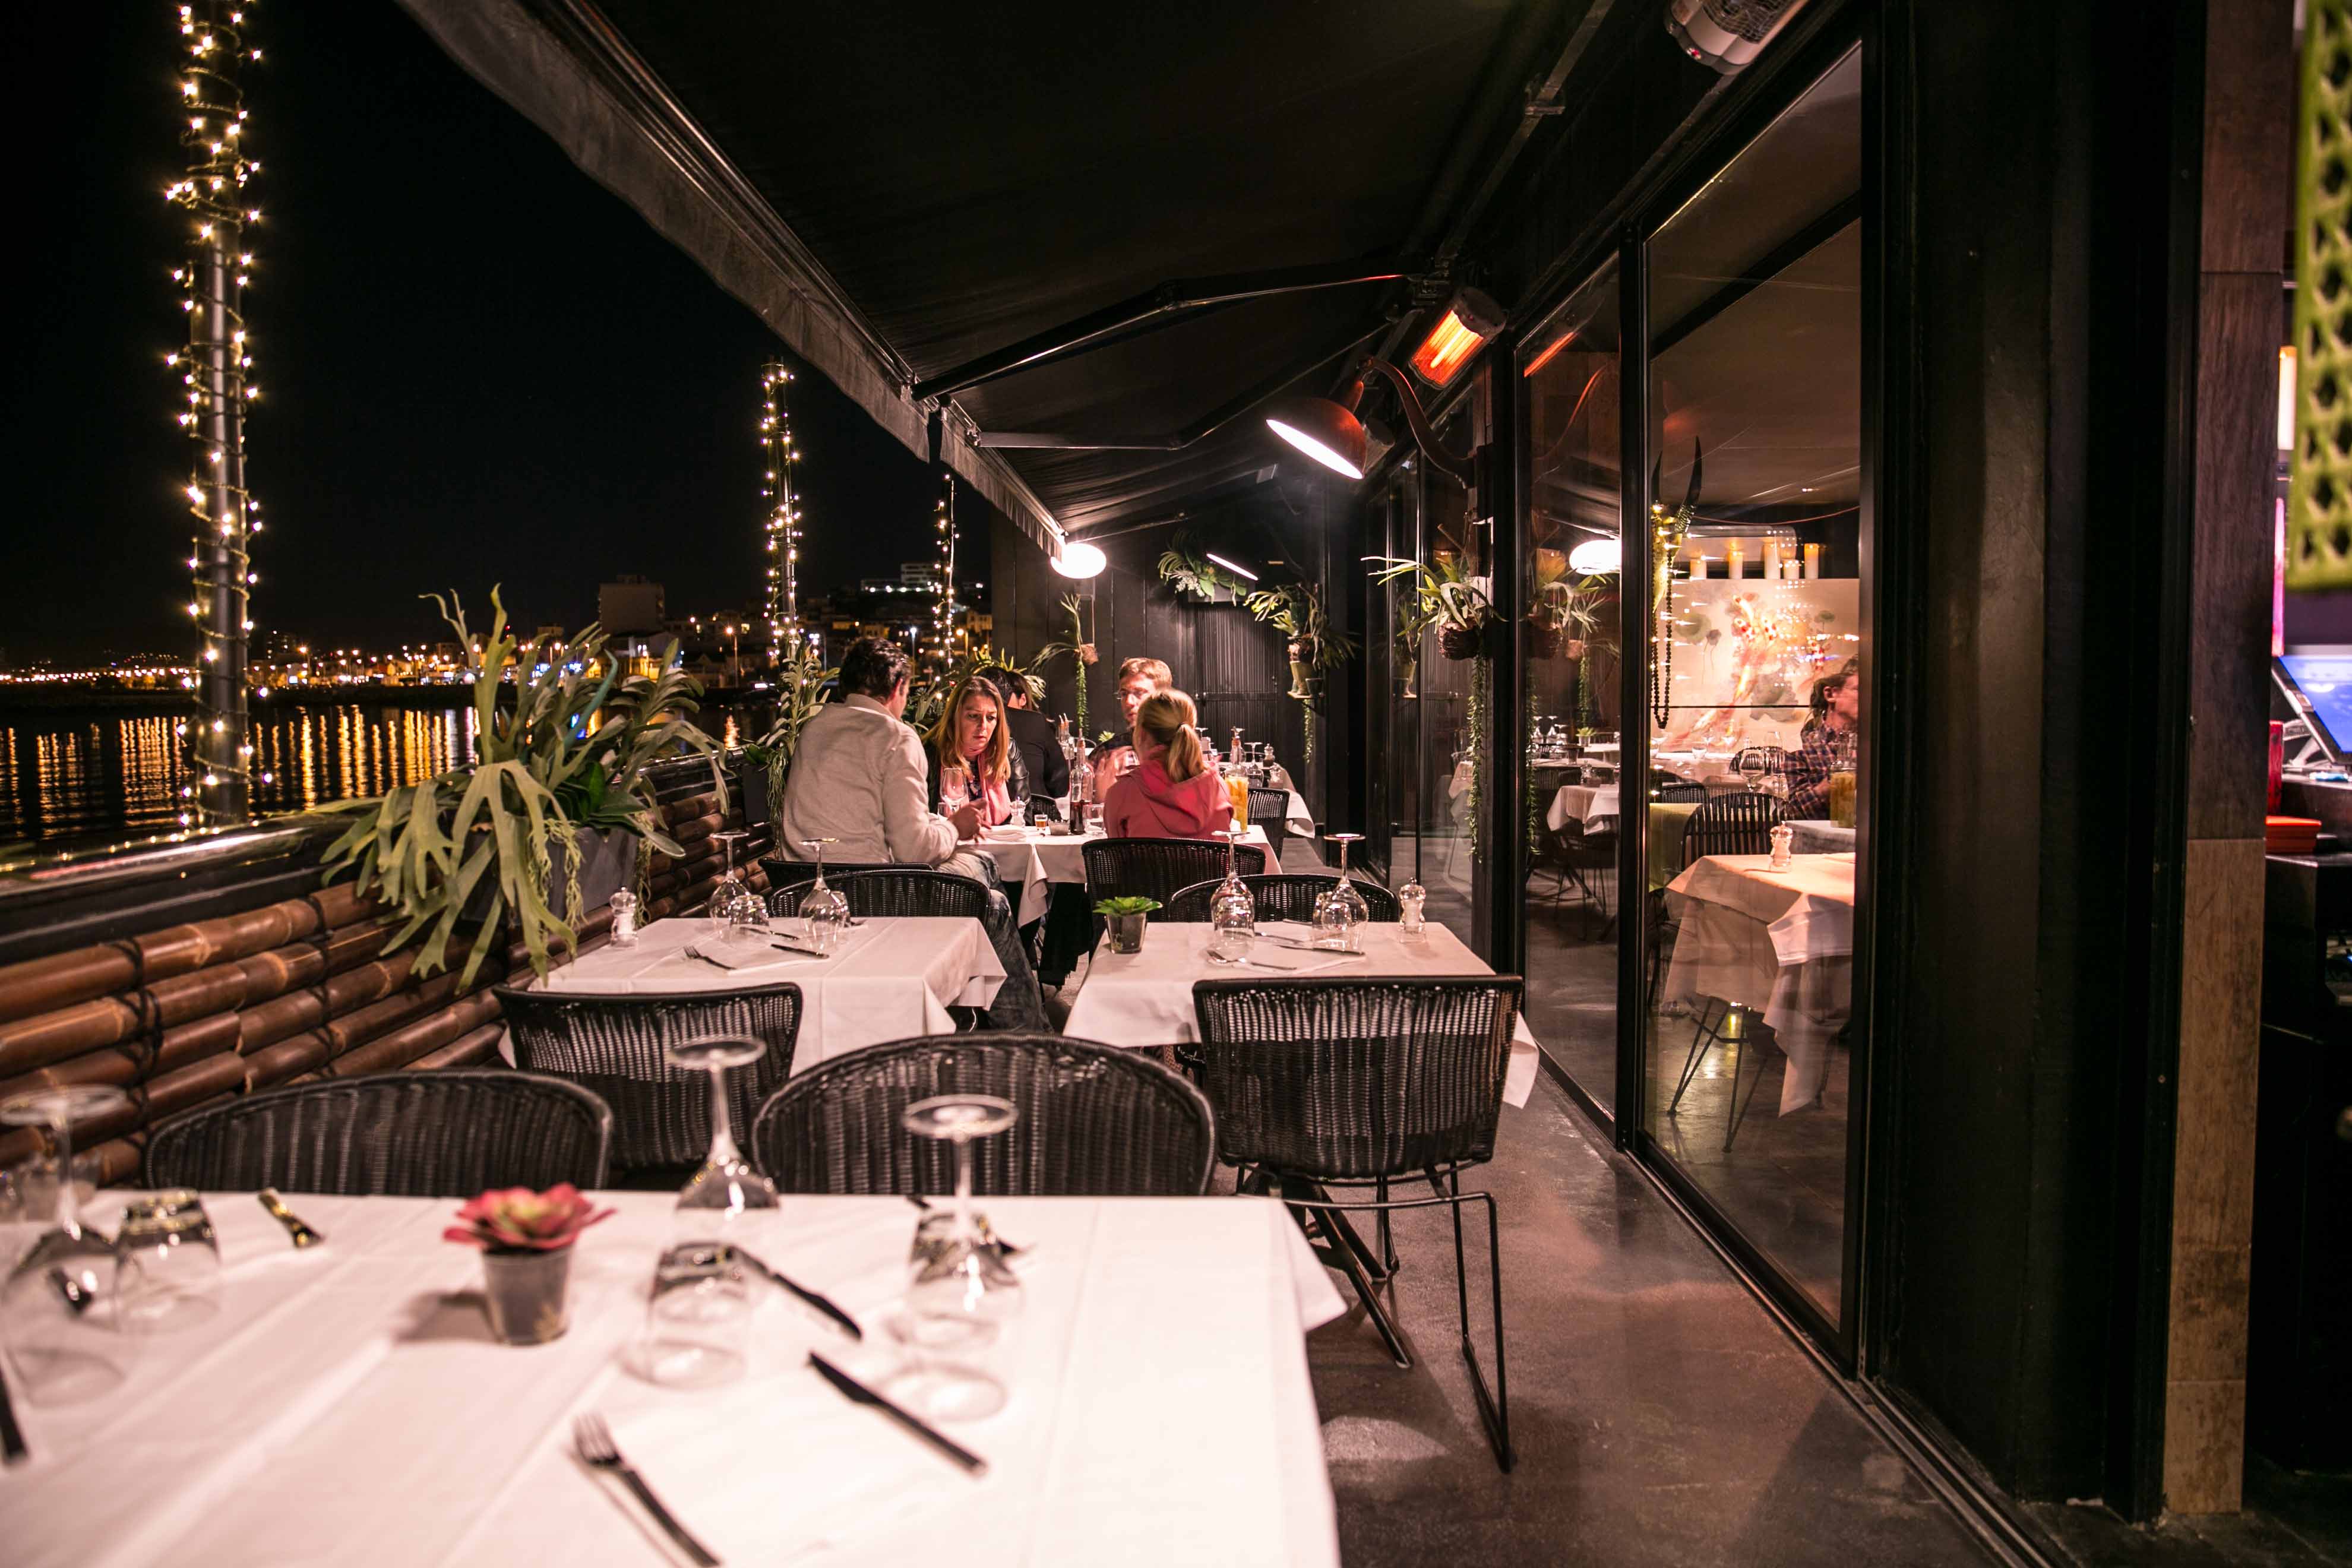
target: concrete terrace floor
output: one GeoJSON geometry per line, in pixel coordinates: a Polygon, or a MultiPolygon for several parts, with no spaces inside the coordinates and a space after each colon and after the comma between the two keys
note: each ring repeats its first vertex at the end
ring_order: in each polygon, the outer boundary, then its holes
{"type": "MultiPolygon", "coordinates": [[[[1344,1558],[1352,1568],[1496,1564],[1975,1564],[1994,1561],[1628,1162],[1605,1147],[1555,1083],[1542,1077],[1528,1107],[1505,1110],[1496,1160],[1471,1179],[1500,1201],[1516,1472],[1500,1474],[1486,1439],[1457,1348],[1450,1226],[1442,1209],[1407,1213],[1396,1225],[1402,1268],[1390,1297],[1417,1365],[1397,1369],[1360,1308],[1308,1338],[1344,1558]]],[[[1472,1228],[1474,1331],[1492,1375],[1483,1310],[1484,1224],[1472,1228]]]]}

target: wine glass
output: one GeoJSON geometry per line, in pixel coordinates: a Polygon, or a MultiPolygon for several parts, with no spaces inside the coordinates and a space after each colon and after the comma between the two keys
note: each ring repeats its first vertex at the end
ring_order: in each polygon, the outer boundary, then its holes
{"type": "Polygon", "coordinates": [[[1319,894],[1313,908],[1314,946],[1333,951],[1354,952],[1361,951],[1359,928],[1370,919],[1369,904],[1352,886],[1347,866],[1348,846],[1361,840],[1362,835],[1352,833],[1325,833],[1324,841],[1338,845],[1339,858],[1333,887],[1319,894]]]}
{"type": "Polygon", "coordinates": [[[730,1108],[726,1088],[726,1072],[761,1059],[768,1050],[764,1041],[746,1036],[709,1035],[671,1043],[665,1047],[666,1059],[681,1069],[702,1070],[709,1075],[711,1141],[706,1159],[682,1191],[675,1209],[674,1232],[680,1237],[740,1244],[745,1232],[753,1227],[745,1216],[776,1210],[780,1204],[774,1185],[744,1159],[732,1135],[730,1108]]]}
{"type": "Polygon", "coordinates": [[[802,895],[797,908],[807,925],[810,944],[824,954],[834,952],[852,920],[847,898],[824,881],[823,858],[824,846],[839,841],[835,837],[802,839],[798,841],[814,861],[816,868],[814,879],[802,895]]]}
{"type": "Polygon", "coordinates": [[[733,861],[734,845],[748,837],[747,833],[738,830],[721,830],[709,835],[712,840],[722,845],[723,873],[714,884],[707,912],[709,918],[719,925],[723,933],[730,919],[730,911],[739,899],[750,892],[748,886],[736,873],[733,861]]]}
{"type": "Polygon", "coordinates": [[[221,1257],[214,1226],[196,1191],[178,1187],[143,1194],[127,1203],[116,1246],[120,1257],[137,1259],[141,1273],[137,1292],[125,1296],[124,1308],[132,1319],[152,1331],[171,1331],[201,1324],[214,1316],[220,1305],[221,1257]]]}
{"type": "Polygon", "coordinates": [[[1219,835],[1225,839],[1227,850],[1225,877],[1210,899],[1211,937],[1209,946],[1210,957],[1221,962],[1234,963],[1247,956],[1255,942],[1255,900],[1238,874],[1234,846],[1247,829],[1228,829],[1219,835]]]}
{"type": "Polygon", "coordinates": [[[139,1323],[124,1308],[140,1289],[142,1267],[106,1238],[85,1230],[79,1220],[72,1173],[70,1123],[121,1110],[128,1099],[121,1089],[104,1085],[78,1085],[27,1091],[0,1102],[0,1124],[47,1127],[58,1170],[54,1222],[16,1262],[0,1289],[0,1327],[21,1386],[34,1404],[70,1404],[106,1394],[129,1378],[137,1358],[139,1323]]]}
{"type": "Polygon", "coordinates": [[[941,815],[950,816],[971,803],[972,795],[970,770],[960,764],[943,764],[940,771],[940,810],[941,815]]]}
{"type": "Polygon", "coordinates": [[[1751,748],[1741,753],[1736,765],[1748,793],[1759,793],[1759,786],[1768,769],[1766,758],[1759,749],[1751,748]]]}
{"type": "MultiPolygon", "coordinates": [[[[1011,1100],[986,1095],[959,1092],[913,1102],[901,1113],[901,1124],[914,1136],[950,1142],[955,1158],[955,1200],[949,1215],[928,1215],[919,1226],[909,1261],[909,1280],[902,1333],[917,1351],[969,1352],[993,1342],[1003,1321],[1021,1310],[1020,1280],[986,1238],[985,1223],[971,1209],[972,1142],[1012,1127],[1020,1111],[1011,1100]]],[[[976,1366],[920,1357],[894,1381],[905,1399],[928,1415],[942,1420],[980,1419],[1002,1408],[1007,1394],[1000,1381],[976,1366]]]]}

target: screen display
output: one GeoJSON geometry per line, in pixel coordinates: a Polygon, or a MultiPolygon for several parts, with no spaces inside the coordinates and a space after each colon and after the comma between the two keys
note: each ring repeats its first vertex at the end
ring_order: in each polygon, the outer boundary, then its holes
{"type": "Polygon", "coordinates": [[[2308,702],[2312,718],[2328,732],[2325,738],[2337,756],[2344,755],[2344,742],[2352,741],[2352,656],[2290,654],[2281,657],[2278,663],[2308,702]]]}

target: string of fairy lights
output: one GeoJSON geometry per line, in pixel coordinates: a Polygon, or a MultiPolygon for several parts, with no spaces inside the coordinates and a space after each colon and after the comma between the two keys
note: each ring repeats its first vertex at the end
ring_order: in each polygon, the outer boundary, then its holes
{"type": "Polygon", "coordinates": [[[763,406],[759,433],[765,458],[764,500],[768,502],[764,545],[769,559],[765,571],[766,617],[770,633],[772,657],[787,648],[797,647],[802,636],[797,589],[801,514],[794,474],[799,456],[792,429],[786,389],[793,374],[782,363],[771,360],[761,369],[763,406]]]}
{"type": "Polygon", "coordinates": [[[937,597],[933,612],[932,638],[934,651],[943,663],[952,659],[955,556],[954,503],[955,483],[953,469],[942,467],[942,493],[935,508],[937,597]]]}
{"type": "Polygon", "coordinates": [[[188,562],[195,590],[188,607],[199,638],[198,718],[187,738],[194,783],[183,789],[182,824],[244,821],[247,814],[252,749],[247,732],[245,680],[252,588],[251,536],[261,531],[260,508],[247,488],[244,416],[258,395],[242,304],[255,258],[244,247],[246,231],[262,220],[247,192],[261,163],[245,154],[248,120],[238,73],[262,56],[245,37],[245,18],[254,0],[192,0],[175,5],[184,54],[176,79],[186,175],[167,187],[164,196],[187,215],[186,257],[174,275],[189,321],[186,349],[166,356],[165,364],[181,372],[187,404],[177,416],[195,456],[184,493],[196,528],[188,562]]]}

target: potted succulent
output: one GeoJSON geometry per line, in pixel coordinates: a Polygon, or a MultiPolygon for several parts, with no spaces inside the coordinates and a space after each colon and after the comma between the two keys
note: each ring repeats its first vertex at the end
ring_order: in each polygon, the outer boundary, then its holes
{"type": "Polygon", "coordinates": [[[1143,896],[1123,896],[1098,900],[1094,907],[1095,913],[1105,920],[1109,933],[1112,952],[1120,954],[1139,954],[1142,944],[1148,915],[1162,907],[1158,900],[1143,896]]]}
{"type": "Polygon", "coordinates": [[[445,1228],[445,1238],[478,1248],[483,1254],[486,1309],[493,1333],[505,1343],[530,1346],[560,1338],[568,1327],[566,1299],[571,1249],[582,1232],[613,1215],[613,1209],[598,1210],[571,1184],[561,1184],[541,1194],[520,1188],[485,1191],[457,1211],[462,1225],[445,1228]]]}

